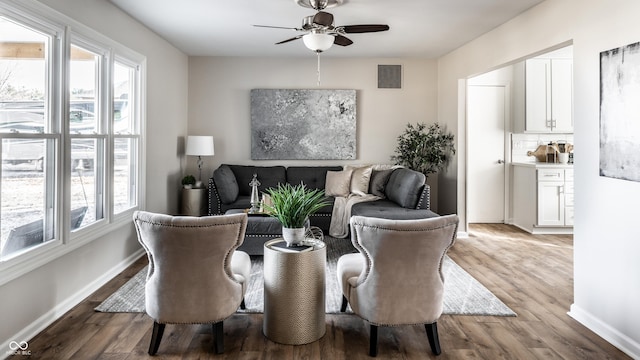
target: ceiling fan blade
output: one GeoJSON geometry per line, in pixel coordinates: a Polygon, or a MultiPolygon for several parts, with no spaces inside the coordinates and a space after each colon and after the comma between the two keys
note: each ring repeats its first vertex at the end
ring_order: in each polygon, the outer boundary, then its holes
{"type": "Polygon", "coordinates": [[[255,24],[252,26],[256,27],[267,28],[284,29],[300,31],[303,31],[303,29],[291,27],[272,26],[266,25],[255,25],[255,24]]]}
{"type": "Polygon", "coordinates": [[[378,32],[390,30],[388,25],[368,24],[366,25],[348,25],[339,27],[347,34],[352,33],[361,33],[378,32]]]}
{"type": "Polygon", "coordinates": [[[320,11],[314,15],[313,19],[313,23],[319,25],[323,26],[327,26],[327,27],[332,25],[334,20],[333,15],[327,12],[321,11],[320,11]]]}
{"type": "Polygon", "coordinates": [[[335,34],[334,44],[342,46],[348,46],[354,43],[353,42],[353,41],[344,36],[337,34],[336,36],[335,34]]]}
{"type": "Polygon", "coordinates": [[[298,36],[281,41],[276,43],[276,45],[281,44],[282,44],[299,39],[303,37],[305,35],[298,35],[298,36]]]}

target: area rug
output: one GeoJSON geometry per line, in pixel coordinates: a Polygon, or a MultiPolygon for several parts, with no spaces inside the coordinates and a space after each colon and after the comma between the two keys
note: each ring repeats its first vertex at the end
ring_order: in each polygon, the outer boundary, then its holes
{"type": "MultiPolygon", "coordinates": [[[[485,287],[446,255],[443,267],[443,274],[445,279],[444,298],[444,314],[457,315],[514,316],[517,315],[485,287]]],[[[94,310],[101,312],[144,312],[144,285],[147,272],[146,266],[94,310]]],[[[349,240],[324,237],[327,245],[326,290],[326,312],[330,314],[339,314],[342,296],[336,277],[336,270],[337,260],[341,255],[355,251],[349,240]]],[[[258,256],[251,259],[252,263],[251,279],[245,296],[246,310],[238,310],[238,312],[257,313],[263,313],[263,266],[262,257],[258,256]]]]}

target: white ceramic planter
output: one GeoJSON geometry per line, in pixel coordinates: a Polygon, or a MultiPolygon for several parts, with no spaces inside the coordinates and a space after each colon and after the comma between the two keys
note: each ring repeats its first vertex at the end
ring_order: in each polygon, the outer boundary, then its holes
{"type": "Polygon", "coordinates": [[[282,230],[283,239],[284,239],[288,246],[299,244],[301,244],[304,240],[306,229],[304,228],[287,228],[283,227],[282,230]]]}

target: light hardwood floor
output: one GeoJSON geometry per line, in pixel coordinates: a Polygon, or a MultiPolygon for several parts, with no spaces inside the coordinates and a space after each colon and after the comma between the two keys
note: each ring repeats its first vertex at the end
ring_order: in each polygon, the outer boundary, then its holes
{"type": "MultiPolygon", "coordinates": [[[[450,257],[493,292],[517,313],[517,317],[463,316],[442,316],[438,324],[442,353],[438,358],[431,354],[424,327],[414,326],[379,329],[379,359],[630,359],[626,355],[569,317],[567,312],[573,300],[573,245],[571,236],[533,236],[508,225],[474,224],[470,229],[469,239],[459,239],[449,253],[450,257]]],[[[212,353],[212,340],[209,326],[191,325],[168,325],[156,358],[167,359],[368,359],[368,325],[353,315],[327,315],[327,333],[320,341],[302,346],[289,346],[273,343],[262,336],[262,314],[234,315],[225,322],[225,353],[217,356],[212,353]]],[[[151,334],[152,322],[145,314],[111,314],[94,312],[93,308],[125,282],[147,263],[144,257],[73,309],[29,342],[32,359],[146,359],[151,334]]]]}

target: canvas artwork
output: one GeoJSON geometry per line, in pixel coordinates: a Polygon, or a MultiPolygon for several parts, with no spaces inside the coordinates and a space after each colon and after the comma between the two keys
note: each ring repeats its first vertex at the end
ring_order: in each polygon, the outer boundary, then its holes
{"type": "Polygon", "coordinates": [[[252,89],[251,94],[251,160],[284,160],[303,159],[326,160],[343,160],[356,159],[356,90],[271,89],[252,89]]]}
{"type": "Polygon", "coordinates": [[[602,52],[600,58],[600,176],[635,181],[640,181],[640,159],[637,155],[640,151],[640,42],[633,44],[602,52]]]}

